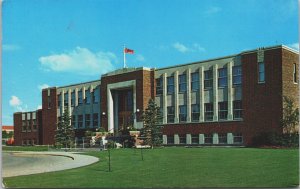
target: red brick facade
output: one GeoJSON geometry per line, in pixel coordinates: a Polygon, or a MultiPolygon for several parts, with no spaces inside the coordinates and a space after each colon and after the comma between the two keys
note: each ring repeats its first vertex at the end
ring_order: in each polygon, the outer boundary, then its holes
{"type": "MultiPolygon", "coordinates": [[[[240,54],[242,67],[242,94],[243,120],[239,121],[208,122],[200,123],[188,123],[166,124],[163,130],[163,134],[168,135],[180,134],[185,134],[242,133],[243,137],[243,141],[245,145],[250,145],[253,137],[262,132],[282,132],[280,121],[282,117],[283,107],[283,96],[288,96],[294,98],[295,104],[299,106],[299,78],[298,74],[299,64],[299,55],[296,53],[283,47],[278,46],[273,48],[262,49],[264,54],[263,60],[265,67],[265,82],[258,83],[258,58],[257,51],[251,51],[240,54]],[[296,76],[296,83],[294,78],[295,66],[297,71],[296,76]]],[[[148,104],[149,98],[154,98],[156,94],[155,77],[155,70],[150,70],[141,69],[112,75],[105,75],[101,77],[101,91],[100,116],[101,126],[108,131],[107,107],[107,85],[121,82],[134,80],[136,84],[136,109],[145,110],[148,104]],[[102,112],[107,113],[102,116],[102,112]]],[[[40,144],[54,144],[54,138],[57,120],[57,88],[50,88],[42,90],[42,110],[37,111],[38,132],[26,132],[22,131],[22,113],[14,113],[15,137],[15,145],[22,145],[22,141],[30,139],[34,139],[40,144]]],[[[137,122],[141,121],[141,113],[137,113],[137,122]]],[[[84,130],[77,130],[77,134],[83,135],[84,130]]]]}

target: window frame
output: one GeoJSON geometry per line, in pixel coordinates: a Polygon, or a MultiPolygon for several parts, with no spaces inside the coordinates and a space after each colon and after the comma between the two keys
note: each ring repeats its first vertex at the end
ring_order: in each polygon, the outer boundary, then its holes
{"type": "Polygon", "coordinates": [[[258,62],[258,83],[265,83],[265,63],[263,62],[258,62]],[[261,80],[261,73],[263,76],[263,80],[261,80]],[[260,65],[263,65],[263,67],[260,67],[260,65]],[[260,69],[263,68],[263,70],[260,69]]]}
{"type": "Polygon", "coordinates": [[[179,122],[182,122],[180,123],[185,122],[187,121],[187,105],[180,105],[179,108],[179,122]],[[184,111],[185,109],[185,113],[184,111]]]}
{"type": "Polygon", "coordinates": [[[178,92],[183,93],[185,93],[187,90],[187,75],[188,74],[184,73],[178,76],[178,92]]]}
{"type": "Polygon", "coordinates": [[[174,76],[170,76],[168,77],[167,78],[167,94],[173,94],[175,91],[174,80],[174,76]],[[172,81],[172,83],[169,82],[172,81]]]}
{"type": "Polygon", "coordinates": [[[168,106],[167,109],[167,123],[174,123],[175,121],[175,107],[173,106],[168,106]],[[172,113],[171,115],[169,109],[173,110],[172,111],[172,113]],[[173,121],[170,121],[171,120],[173,121]]]}
{"type": "Polygon", "coordinates": [[[234,86],[241,85],[242,83],[242,66],[233,66],[232,69],[232,85],[234,86]],[[235,78],[239,78],[241,79],[237,79],[241,82],[235,82],[236,80],[235,78]]]}
{"type": "Polygon", "coordinates": [[[199,83],[200,79],[199,72],[195,72],[191,73],[191,91],[198,91],[199,89],[199,83]],[[192,76],[196,76],[194,75],[198,76],[196,78],[198,79],[195,80],[195,77],[192,76]],[[195,87],[196,85],[196,89],[195,87]]]}
{"type": "Polygon", "coordinates": [[[91,114],[85,114],[85,127],[90,127],[91,123],[91,114]]]}
{"type": "Polygon", "coordinates": [[[293,63],[293,80],[294,84],[297,84],[298,83],[297,78],[297,67],[296,63],[293,63]]]}
{"type": "Polygon", "coordinates": [[[77,101],[78,103],[77,102],[78,106],[83,105],[83,93],[82,89],[78,91],[78,97],[77,101]]]}
{"type": "Polygon", "coordinates": [[[204,71],[204,90],[212,89],[213,87],[213,70],[209,69],[209,70],[204,71]]]}
{"type": "Polygon", "coordinates": [[[191,118],[192,122],[197,122],[201,119],[199,119],[200,115],[200,108],[199,104],[192,104],[191,107],[191,118]],[[198,111],[194,111],[194,106],[195,108],[196,106],[198,111]],[[196,119],[194,119],[194,116],[198,118],[196,119]]]}
{"type": "Polygon", "coordinates": [[[83,128],[83,115],[77,115],[77,120],[78,128],[83,128]],[[81,119],[80,120],[80,118],[81,118],[81,119]]]}
{"type": "Polygon", "coordinates": [[[204,116],[205,114],[204,119],[206,121],[213,121],[214,112],[213,107],[213,103],[205,103],[204,106],[204,116]],[[209,106],[208,105],[212,107],[210,108],[206,107],[209,106]],[[208,119],[209,118],[211,119],[208,119]]]}
{"type": "Polygon", "coordinates": [[[243,119],[243,111],[242,100],[237,100],[233,101],[233,119],[235,120],[239,120],[243,119]],[[240,103],[240,105],[237,105],[237,103],[240,103]],[[239,117],[235,115],[240,115],[239,117]],[[239,106],[238,108],[236,107],[239,106]]]}
{"type": "Polygon", "coordinates": [[[219,102],[218,105],[218,119],[221,120],[227,120],[228,118],[228,102],[226,101],[222,101],[224,102],[219,102]],[[224,116],[226,117],[223,117],[224,116]]]}
{"type": "Polygon", "coordinates": [[[226,88],[228,85],[228,72],[227,67],[223,67],[225,68],[219,68],[218,71],[218,88],[226,88]],[[221,85],[221,83],[220,85],[221,81],[225,83],[221,85]],[[223,75],[224,74],[226,75],[223,75]]]}
{"type": "Polygon", "coordinates": [[[156,86],[156,95],[158,96],[163,94],[163,79],[164,78],[160,77],[156,79],[155,78],[156,86]]]}

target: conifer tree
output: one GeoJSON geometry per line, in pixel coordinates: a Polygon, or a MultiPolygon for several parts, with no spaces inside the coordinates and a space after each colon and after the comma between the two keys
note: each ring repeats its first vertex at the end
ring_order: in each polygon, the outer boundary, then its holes
{"type": "Polygon", "coordinates": [[[153,149],[153,146],[160,146],[162,143],[162,127],[160,124],[162,117],[160,110],[160,109],[155,102],[154,99],[150,99],[148,103],[148,107],[147,108],[143,114],[142,119],[143,117],[144,126],[142,130],[142,136],[144,136],[144,142],[146,145],[150,145],[153,149]]]}
{"type": "Polygon", "coordinates": [[[58,120],[56,132],[55,137],[55,144],[57,145],[61,145],[67,148],[72,146],[74,140],[74,136],[75,134],[73,126],[71,124],[71,119],[70,117],[68,108],[66,107],[64,111],[63,116],[58,120]]]}

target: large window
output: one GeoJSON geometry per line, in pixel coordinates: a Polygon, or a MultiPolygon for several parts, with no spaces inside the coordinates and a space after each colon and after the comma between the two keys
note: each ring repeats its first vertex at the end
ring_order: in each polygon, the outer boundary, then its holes
{"type": "Polygon", "coordinates": [[[93,102],[94,104],[99,103],[100,91],[99,87],[96,87],[93,92],[92,94],[93,96],[93,102]]]}
{"type": "Polygon", "coordinates": [[[220,133],[222,134],[218,134],[219,143],[222,144],[226,144],[227,142],[227,134],[225,133],[220,133]]]}
{"type": "Polygon", "coordinates": [[[163,80],[161,76],[160,78],[156,79],[156,93],[157,95],[161,95],[163,92],[163,80]]]}
{"type": "Polygon", "coordinates": [[[192,121],[194,122],[199,121],[200,111],[199,104],[192,104],[191,108],[192,110],[192,121]]]}
{"type": "Polygon", "coordinates": [[[218,69],[218,87],[226,87],[227,85],[227,68],[222,68],[218,69]]]}
{"type": "Polygon", "coordinates": [[[181,74],[183,75],[179,75],[179,92],[186,92],[187,88],[186,78],[186,74],[181,74]]]}
{"type": "Polygon", "coordinates": [[[242,81],[242,67],[240,66],[235,66],[233,67],[232,68],[233,77],[232,84],[235,85],[240,85],[242,81]]]}
{"type": "Polygon", "coordinates": [[[58,100],[58,107],[62,106],[61,105],[62,98],[60,94],[57,96],[58,100]]]}
{"type": "Polygon", "coordinates": [[[183,105],[179,106],[179,121],[181,122],[185,122],[187,119],[187,106],[186,105],[183,105]]]}
{"type": "Polygon", "coordinates": [[[186,144],[186,135],[185,134],[181,134],[180,136],[179,134],[179,144],[186,144]]]}
{"type": "Polygon", "coordinates": [[[86,89],[88,90],[85,90],[85,104],[90,104],[91,100],[91,95],[90,90],[86,89]]]}
{"type": "Polygon", "coordinates": [[[205,121],[212,121],[213,120],[213,116],[214,112],[213,111],[213,104],[211,103],[205,103],[205,121]]]}
{"type": "Polygon", "coordinates": [[[206,70],[208,71],[204,71],[204,89],[209,89],[213,87],[213,74],[212,70],[206,70]]]}
{"type": "Polygon", "coordinates": [[[258,65],[258,82],[265,82],[265,66],[264,62],[259,62],[258,65]]]}
{"type": "Polygon", "coordinates": [[[174,144],[174,136],[172,135],[167,135],[167,144],[174,144]]]}
{"type": "Polygon", "coordinates": [[[174,115],[175,111],[174,110],[174,106],[170,106],[168,107],[167,108],[167,122],[170,123],[174,123],[174,115]]]}
{"type": "Polygon", "coordinates": [[[82,105],[83,101],[82,90],[78,91],[78,105],[82,105]]]}
{"type": "Polygon", "coordinates": [[[171,76],[167,78],[167,93],[170,94],[174,93],[174,78],[175,77],[171,76]]]}
{"type": "Polygon", "coordinates": [[[51,107],[51,96],[48,96],[47,101],[48,99],[48,109],[52,108],[51,107]]]}
{"type": "Polygon", "coordinates": [[[228,109],[228,102],[226,101],[224,102],[219,102],[219,115],[218,115],[220,120],[225,120],[227,119],[228,109]]]}
{"type": "Polygon", "coordinates": [[[75,93],[76,92],[72,91],[71,96],[71,106],[73,107],[75,104],[75,93]]]}
{"type": "Polygon", "coordinates": [[[27,130],[26,121],[24,119],[22,122],[22,131],[26,131],[27,130]]]}
{"type": "Polygon", "coordinates": [[[90,118],[90,114],[85,114],[85,127],[90,127],[90,122],[91,122],[90,118]]]}
{"type": "Polygon", "coordinates": [[[82,128],[83,126],[83,115],[78,115],[78,120],[77,118],[78,122],[78,128],[82,128]]]}
{"type": "Polygon", "coordinates": [[[293,77],[294,83],[297,83],[297,70],[295,62],[293,65],[293,77]]]}
{"type": "Polygon", "coordinates": [[[204,134],[204,143],[207,144],[212,144],[213,142],[213,138],[212,134],[204,134]]]}
{"type": "Polygon", "coordinates": [[[199,73],[197,72],[195,72],[191,74],[191,90],[193,91],[197,91],[199,88],[199,73]]]}
{"type": "Polygon", "coordinates": [[[98,113],[94,113],[93,116],[93,127],[98,127],[98,113]]]}
{"type": "Polygon", "coordinates": [[[241,119],[242,117],[242,111],[243,113],[242,105],[242,101],[238,100],[239,101],[233,101],[233,118],[236,119],[241,119]]]}
{"type": "Polygon", "coordinates": [[[68,106],[68,98],[69,96],[67,91],[65,94],[64,92],[64,106],[68,106]]]}
{"type": "Polygon", "coordinates": [[[33,119],[32,122],[33,126],[33,130],[37,130],[37,124],[36,119],[33,119]]]}
{"type": "Polygon", "coordinates": [[[199,144],[199,135],[196,134],[192,134],[191,137],[191,143],[194,144],[199,144]]]}
{"type": "Polygon", "coordinates": [[[243,143],[243,137],[241,133],[234,133],[233,136],[233,143],[239,143],[237,144],[243,143]]]}

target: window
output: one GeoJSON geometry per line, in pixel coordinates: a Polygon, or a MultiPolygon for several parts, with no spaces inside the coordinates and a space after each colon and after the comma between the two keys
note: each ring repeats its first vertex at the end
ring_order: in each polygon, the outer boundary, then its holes
{"type": "Polygon", "coordinates": [[[82,94],[82,90],[80,91],[78,91],[78,105],[82,105],[83,101],[82,94]]]}
{"type": "Polygon", "coordinates": [[[233,78],[232,82],[234,82],[231,84],[236,85],[240,85],[242,81],[242,77],[241,79],[242,73],[242,67],[240,66],[236,66],[232,67],[233,78]]]}
{"type": "Polygon", "coordinates": [[[163,80],[161,76],[160,78],[156,79],[156,95],[161,95],[163,92],[163,80]]]}
{"type": "Polygon", "coordinates": [[[68,98],[69,96],[67,91],[64,95],[64,106],[68,106],[68,98]]]}
{"type": "Polygon", "coordinates": [[[295,62],[293,65],[293,75],[294,83],[297,83],[297,70],[295,62]]]}
{"type": "Polygon", "coordinates": [[[49,95],[47,101],[48,99],[48,109],[52,108],[51,107],[51,97],[49,95]]]}
{"type": "Polygon", "coordinates": [[[90,114],[85,114],[85,127],[89,127],[90,125],[90,114]]]}
{"type": "Polygon", "coordinates": [[[174,136],[172,135],[167,135],[167,144],[174,144],[174,136]]]}
{"type": "Polygon", "coordinates": [[[233,143],[243,143],[243,137],[241,133],[234,133],[233,136],[233,143]]]}
{"type": "Polygon", "coordinates": [[[187,119],[187,106],[186,105],[183,105],[179,106],[179,121],[181,122],[185,122],[187,119]]]}
{"type": "Polygon", "coordinates": [[[207,144],[212,144],[213,139],[212,134],[204,134],[204,143],[207,144]]]}
{"type": "Polygon", "coordinates": [[[221,133],[223,134],[218,134],[219,143],[222,144],[226,144],[227,142],[227,134],[225,134],[221,133]]]}
{"type": "Polygon", "coordinates": [[[93,127],[98,127],[98,113],[94,113],[93,116],[93,127]]]}
{"type": "Polygon", "coordinates": [[[75,94],[74,90],[71,94],[71,106],[73,107],[75,104],[75,94]]]}
{"type": "Polygon", "coordinates": [[[26,131],[27,127],[26,125],[26,121],[24,119],[22,122],[22,131],[26,131]]]}
{"type": "Polygon", "coordinates": [[[27,120],[27,131],[31,131],[31,127],[30,120],[27,120]]]}
{"type": "Polygon", "coordinates": [[[185,134],[183,135],[179,135],[179,144],[186,144],[186,135],[185,134]]]}
{"type": "Polygon", "coordinates": [[[211,103],[205,103],[205,121],[212,121],[213,119],[213,104],[211,103]]]}
{"type": "Polygon", "coordinates": [[[85,90],[85,104],[90,104],[91,100],[91,95],[90,90],[85,90]]]}
{"type": "Polygon", "coordinates": [[[218,69],[218,87],[226,87],[227,85],[227,68],[222,68],[218,69]]]}
{"type": "Polygon", "coordinates": [[[258,82],[265,82],[265,66],[264,62],[259,62],[258,65],[258,82]]]}
{"type": "Polygon", "coordinates": [[[197,72],[193,73],[191,75],[191,90],[193,91],[197,91],[199,88],[199,73],[197,72]]]}
{"type": "Polygon", "coordinates": [[[37,130],[37,124],[36,119],[34,119],[32,120],[33,126],[33,130],[37,130]]]}
{"type": "Polygon", "coordinates": [[[83,115],[78,115],[78,127],[81,128],[83,127],[83,115]]]}
{"type": "Polygon", "coordinates": [[[61,107],[61,101],[62,99],[60,93],[58,96],[58,107],[61,107]]]}
{"type": "Polygon", "coordinates": [[[174,106],[171,106],[167,107],[167,122],[170,123],[174,123],[174,106]]]}
{"type": "Polygon", "coordinates": [[[175,77],[171,76],[167,78],[167,93],[170,94],[174,93],[174,78],[175,77]]]}
{"type": "Polygon", "coordinates": [[[200,111],[199,104],[192,104],[191,108],[192,110],[192,121],[199,121],[200,111]]]}
{"type": "Polygon", "coordinates": [[[93,102],[94,104],[99,103],[100,91],[99,87],[98,87],[96,88],[95,88],[92,94],[93,94],[93,102]]]}
{"type": "Polygon", "coordinates": [[[186,75],[187,74],[181,74],[183,75],[179,75],[179,92],[185,92],[187,90],[186,75]]]}
{"type": "Polygon", "coordinates": [[[242,111],[243,113],[242,105],[242,101],[238,100],[239,101],[233,101],[233,118],[236,119],[241,119],[242,117],[242,111]]]}
{"type": "Polygon", "coordinates": [[[32,145],[35,145],[36,143],[35,139],[32,139],[32,145]]]}
{"type": "Polygon", "coordinates": [[[71,125],[74,129],[75,128],[76,118],[76,116],[74,115],[72,115],[71,120],[71,125]]]}
{"type": "Polygon", "coordinates": [[[228,109],[228,102],[226,101],[224,102],[219,102],[219,119],[221,120],[225,120],[227,119],[228,109]]]}
{"type": "Polygon", "coordinates": [[[193,134],[191,136],[191,143],[194,144],[199,144],[199,135],[193,134]]]}
{"type": "Polygon", "coordinates": [[[212,88],[213,84],[213,74],[212,70],[206,70],[208,71],[204,71],[204,89],[207,89],[212,88]]]}

